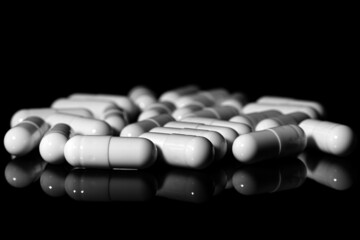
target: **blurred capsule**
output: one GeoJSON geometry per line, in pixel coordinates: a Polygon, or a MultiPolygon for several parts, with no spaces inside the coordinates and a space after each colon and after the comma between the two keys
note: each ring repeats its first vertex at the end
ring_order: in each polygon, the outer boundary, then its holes
{"type": "Polygon", "coordinates": [[[144,86],[139,85],[134,87],[130,90],[128,95],[131,100],[141,109],[139,110],[143,110],[153,103],[157,102],[157,100],[156,96],[154,92],[148,88],[144,86]]]}
{"type": "Polygon", "coordinates": [[[48,195],[54,197],[60,197],[65,195],[66,194],[65,189],[65,180],[67,175],[69,171],[64,165],[54,165],[48,164],[45,169],[42,173],[40,179],[40,185],[43,191],[48,195]]]}

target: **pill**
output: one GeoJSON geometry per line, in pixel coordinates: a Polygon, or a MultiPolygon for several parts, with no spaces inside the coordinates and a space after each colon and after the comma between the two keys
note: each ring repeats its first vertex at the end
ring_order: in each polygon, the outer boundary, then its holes
{"type": "Polygon", "coordinates": [[[18,188],[23,188],[28,186],[33,183],[39,179],[47,164],[46,162],[42,160],[39,154],[33,152],[25,156],[17,157],[9,162],[5,168],[4,173],[6,181],[12,186],[18,188]]]}
{"type": "Polygon", "coordinates": [[[302,100],[291,98],[275,96],[263,96],[257,100],[258,103],[273,104],[281,104],[292,105],[307,106],[312,108],[316,110],[317,114],[322,117],[326,116],[325,115],[325,110],[323,106],[319,103],[314,101],[302,100]]]}
{"type": "Polygon", "coordinates": [[[181,122],[173,121],[165,124],[164,127],[172,128],[189,129],[194,129],[212,131],[217,132],[223,136],[227,143],[227,145],[228,151],[232,149],[232,145],[234,141],[238,136],[239,135],[236,131],[231,128],[226,127],[214,126],[213,126],[202,124],[187,122],[181,122]]]}
{"type": "Polygon", "coordinates": [[[343,125],[331,122],[312,119],[307,119],[302,121],[299,125],[304,131],[308,140],[308,146],[311,148],[316,148],[326,153],[341,156],[346,156],[352,152],[356,144],[356,138],[354,133],[350,127],[343,125]]]}
{"type": "Polygon", "coordinates": [[[235,190],[241,194],[246,195],[251,195],[277,192],[294,189],[299,187],[305,182],[306,178],[306,168],[304,163],[299,160],[295,158],[290,158],[288,159],[284,159],[280,162],[276,164],[273,163],[269,164],[263,164],[247,165],[243,167],[238,169],[234,174],[232,179],[235,190]]]}
{"type": "Polygon", "coordinates": [[[150,173],[143,171],[125,171],[89,169],[73,169],[67,176],[65,180],[65,189],[68,196],[77,201],[100,202],[130,201],[135,202],[149,201],[155,197],[157,186],[156,178],[150,173]]]}
{"type": "Polygon", "coordinates": [[[54,165],[48,164],[45,169],[42,173],[40,179],[40,185],[43,191],[48,195],[52,197],[60,197],[65,195],[66,194],[65,189],[65,180],[69,170],[64,167],[64,165],[54,165]]]}
{"type": "Polygon", "coordinates": [[[54,114],[46,118],[46,122],[52,126],[54,126],[57,124],[61,123],[69,125],[74,132],[74,134],[89,135],[111,135],[112,133],[112,128],[105,122],[104,121],[91,118],[81,117],[73,115],[65,114],[54,114]]]}
{"type": "Polygon", "coordinates": [[[250,126],[254,129],[255,129],[258,123],[262,120],[268,118],[270,118],[282,115],[279,111],[273,110],[269,110],[267,111],[259,112],[249,113],[251,114],[241,115],[235,116],[229,119],[230,122],[234,122],[246,124],[250,126]]]}
{"type": "Polygon", "coordinates": [[[195,85],[187,85],[182,87],[181,87],[167,91],[160,95],[159,100],[160,101],[169,101],[173,103],[175,103],[176,100],[182,96],[192,94],[199,91],[199,87],[195,85]]]}
{"type": "Polygon", "coordinates": [[[102,119],[109,124],[112,128],[114,132],[114,135],[119,135],[122,129],[129,124],[129,122],[127,114],[122,110],[118,108],[111,108],[105,110],[102,119]]]}
{"type": "Polygon", "coordinates": [[[131,100],[143,111],[145,109],[150,105],[157,102],[157,100],[156,96],[154,92],[148,88],[144,86],[136,86],[130,90],[128,95],[131,100]]]}
{"type": "Polygon", "coordinates": [[[195,104],[196,105],[189,105],[185,107],[175,109],[172,113],[172,116],[175,120],[180,121],[187,115],[189,114],[203,109],[203,107],[195,104]]]}
{"type": "Polygon", "coordinates": [[[139,121],[140,121],[157,116],[163,114],[171,114],[175,109],[176,108],[174,104],[170,102],[158,102],[150,105],[139,115],[138,120],[139,121]]]}
{"type": "Polygon", "coordinates": [[[56,164],[60,164],[64,162],[65,162],[64,153],[64,147],[66,143],[70,137],[71,133],[71,128],[67,124],[59,123],[60,124],[55,124],[45,135],[40,142],[39,149],[41,155],[44,160],[49,163],[56,164]]]}
{"type": "Polygon", "coordinates": [[[269,159],[293,155],[301,153],[304,149],[306,145],[306,137],[304,131],[300,127],[293,125],[286,125],[278,127],[250,133],[241,135],[237,138],[235,140],[232,147],[232,150],[235,158],[241,162],[248,163],[252,163],[264,160],[269,159]]]}
{"type": "Polygon", "coordinates": [[[260,121],[256,126],[256,131],[264,130],[265,129],[272,128],[284,125],[291,125],[289,124],[297,125],[304,120],[309,118],[310,117],[306,114],[302,112],[294,112],[285,115],[281,115],[276,117],[268,118],[260,121]]]}
{"type": "Polygon", "coordinates": [[[249,114],[249,113],[265,111],[270,110],[275,110],[279,111],[283,114],[288,114],[294,112],[303,112],[308,115],[311,117],[309,118],[314,118],[314,119],[318,118],[318,115],[315,109],[311,108],[313,107],[294,105],[274,104],[254,103],[249,103],[242,110],[244,114],[249,114]]]}
{"type": "Polygon", "coordinates": [[[243,93],[237,92],[239,93],[234,93],[229,96],[219,100],[218,103],[218,105],[223,106],[230,106],[235,108],[240,113],[247,102],[246,97],[243,93]]]}
{"type": "Polygon", "coordinates": [[[41,139],[45,133],[50,127],[44,120],[38,117],[28,117],[14,127],[7,131],[4,138],[4,145],[6,149],[10,154],[18,156],[24,155],[28,153],[34,149],[39,144],[41,139]]]}
{"type": "Polygon", "coordinates": [[[150,132],[140,135],[141,139],[142,138],[148,139],[154,143],[159,150],[158,152],[159,158],[163,160],[166,163],[173,166],[184,167],[198,169],[202,169],[210,165],[214,159],[214,150],[213,146],[210,141],[203,137],[192,136],[176,134],[148,133],[150,132]]]}
{"type": "Polygon", "coordinates": [[[24,120],[26,118],[32,116],[41,117],[39,118],[45,119],[49,116],[56,113],[64,113],[76,115],[86,117],[93,117],[93,114],[88,110],[84,108],[61,108],[57,109],[49,108],[36,108],[34,109],[23,109],[18,111],[12,116],[11,121],[11,127],[13,127],[24,120]]]}
{"type": "Polygon", "coordinates": [[[99,101],[99,100],[108,102],[109,101],[115,103],[116,106],[126,112],[130,121],[134,121],[139,113],[139,109],[131,99],[126,96],[119,95],[103,94],[91,94],[79,93],[75,93],[71,95],[70,94],[69,98],[75,100],[75,99],[80,100],[85,100],[85,101],[93,99],[99,101]]]}
{"type": "Polygon", "coordinates": [[[179,134],[197,136],[204,137],[209,140],[212,144],[214,148],[215,152],[215,160],[217,160],[222,159],[225,155],[227,151],[227,143],[223,136],[217,132],[205,130],[193,129],[182,129],[178,128],[160,127],[156,127],[149,131],[152,132],[156,133],[175,134],[179,134]]]}
{"type": "Polygon", "coordinates": [[[159,188],[156,193],[156,196],[159,197],[170,199],[178,201],[194,203],[203,203],[209,201],[213,197],[215,190],[215,185],[217,184],[211,176],[207,173],[202,172],[189,169],[171,169],[161,176],[162,181],[159,188]]]}
{"type": "Polygon", "coordinates": [[[182,108],[191,105],[197,105],[201,107],[206,107],[213,106],[215,103],[215,99],[210,96],[206,94],[195,93],[197,94],[187,95],[181,97],[175,101],[175,104],[177,108],[182,108]]]}
{"type": "Polygon", "coordinates": [[[228,120],[233,117],[239,114],[239,112],[234,107],[230,106],[217,106],[213,107],[208,107],[203,109],[199,111],[194,112],[184,116],[184,118],[191,117],[192,117],[213,118],[223,120],[228,120]]]}
{"type": "Polygon", "coordinates": [[[157,150],[154,144],[149,140],[141,138],[128,138],[105,136],[82,136],[78,135],[71,138],[65,145],[64,152],[65,158],[69,164],[75,167],[104,168],[130,168],[139,169],[151,166],[155,161],[157,154],[157,150]]]}
{"type": "Polygon", "coordinates": [[[356,175],[354,169],[353,162],[350,161],[354,159],[346,159],[335,156],[322,153],[308,152],[301,153],[299,157],[305,164],[307,168],[307,177],[325,186],[338,190],[345,190],[350,188],[354,184],[356,175]]]}
{"type": "Polygon", "coordinates": [[[137,137],[144,133],[149,131],[153,128],[156,127],[160,127],[167,123],[167,122],[174,121],[174,119],[168,114],[161,114],[161,115],[147,119],[146,119],[142,121],[131,124],[130,124],[124,128],[121,132],[120,136],[123,137],[137,137]]]}
{"type": "Polygon", "coordinates": [[[208,118],[192,117],[188,117],[181,120],[184,122],[202,123],[203,124],[213,126],[218,126],[231,128],[236,131],[239,135],[248,133],[252,131],[251,127],[247,125],[242,123],[238,123],[221,120],[214,119],[208,118]]]}

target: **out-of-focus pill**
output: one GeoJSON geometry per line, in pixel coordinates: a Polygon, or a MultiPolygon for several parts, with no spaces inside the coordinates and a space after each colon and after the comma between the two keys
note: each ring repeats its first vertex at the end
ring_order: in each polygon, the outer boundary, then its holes
{"type": "Polygon", "coordinates": [[[49,108],[36,108],[34,109],[23,109],[18,111],[12,116],[11,121],[11,127],[13,127],[24,120],[26,118],[32,116],[39,117],[43,119],[45,119],[49,116],[56,113],[63,113],[81,116],[90,118],[94,115],[88,110],[84,108],[61,108],[57,109],[49,108]]]}
{"type": "Polygon", "coordinates": [[[317,119],[318,117],[316,110],[311,107],[307,106],[291,105],[270,104],[258,103],[249,103],[242,110],[244,114],[249,114],[249,113],[265,111],[270,110],[275,110],[279,111],[283,114],[287,114],[295,112],[303,112],[308,115],[311,117],[309,118],[317,119]]]}
{"type": "Polygon", "coordinates": [[[278,117],[268,118],[263,120],[259,122],[256,126],[256,131],[264,130],[265,129],[272,128],[280,126],[294,124],[292,125],[297,125],[304,120],[309,118],[310,117],[306,114],[302,112],[296,112],[288,114],[277,116],[278,117]]]}
{"type": "Polygon", "coordinates": [[[243,93],[237,92],[239,93],[234,93],[229,96],[219,100],[218,105],[223,106],[230,106],[235,108],[240,113],[247,102],[246,97],[243,93]]]}
{"type": "Polygon", "coordinates": [[[198,169],[202,169],[210,165],[214,159],[214,150],[213,146],[210,141],[203,137],[192,136],[176,134],[148,133],[145,133],[139,136],[146,139],[152,141],[156,145],[159,150],[158,152],[159,157],[168,164],[174,166],[191,168],[198,169]]]}
{"type": "Polygon", "coordinates": [[[173,121],[175,120],[168,114],[161,114],[161,115],[138,122],[129,125],[124,128],[121,132],[120,136],[123,137],[137,137],[144,133],[149,131],[153,128],[157,127],[161,127],[168,122],[173,121]]]}
{"type": "Polygon", "coordinates": [[[199,111],[194,112],[184,116],[184,118],[193,117],[209,118],[213,118],[223,120],[228,120],[233,117],[239,114],[239,112],[234,107],[230,106],[217,106],[213,107],[205,108],[199,111]]]}
{"type": "Polygon", "coordinates": [[[203,109],[203,107],[198,105],[188,105],[188,106],[180,108],[175,109],[172,114],[173,118],[178,121],[181,121],[186,115],[199,111],[203,109]]]}
{"type": "Polygon", "coordinates": [[[65,189],[68,196],[77,201],[101,202],[120,201],[128,201],[137,202],[148,201],[155,197],[157,185],[155,177],[148,173],[143,171],[125,171],[89,169],[73,169],[67,176],[65,182],[65,189]]]}
{"type": "Polygon", "coordinates": [[[4,144],[5,148],[10,154],[18,156],[24,155],[28,153],[38,146],[42,137],[43,137],[45,133],[50,127],[44,120],[38,117],[29,117],[24,120],[6,132],[4,139],[4,144]]]}
{"type": "Polygon", "coordinates": [[[307,119],[302,121],[299,125],[304,131],[308,140],[308,147],[316,148],[326,153],[341,156],[345,156],[351,153],[354,148],[356,144],[356,138],[354,133],[350,127],[343,125],[326,121],[322,121],[313,119],[307,119]]]}
{"type": "Polygon", "coordinates": [[[126,112],[128,116],[130,121],[134,121],[139,113],[139,109],[131,99],[126,96],[119,95],[103,94],[90,94],[80,93],[76,93],[69,96],[70,99],[74,99],[85,100],[85,101],[93,99],[99,101],[99,100],[104,101],[110,101],[114,103],[118,108],[122,109],[126,112]]]}
{"type": "Polygon", "coordinates": [[[319,116],[324,117],[325,115],[325,110],[323,106],[319,103],[314,101],[303,100],[291,98],[275,96],[263,96],[257,100],[258,103],[273,104],[279,104],[292,105],[307,106],[312,108],[316,110],[319,116]]]}
{"type": "Polygon", "coordinates": [[[152,132],[156,133],[175,134],[179,134],[197,136],[204,137],[209,140],[212,144],[215,150],[215,159],[218,160],[223,158],[226,153],[227,149],[227,143],[223,136],[217,132],[205,130],[193,129],[182,129],[178,128],[160,127],[156,127],[149,131],[152,132]]]}
{"type": "Polygon", "coordinates": [[[228,151],[232,149],[232,145],[234,141],[238,136],[239,135],[236,131],[231,128],[226,127],[214,126],[213,126],[202,124],[187,122],[182,122],[172,121],[174,122],[169,122],[164,125],[164,127],[172,128],[189,129],[194,129],[212,131],[217,132],[222,135],[225,139],[227,143],[227,145],[228,151]]]}
{"type": "Polygon", "coordinates": [[[240,135],[234,142],[232,147],[233,153],[235,158],[241,162],[247,163],[251,163],[260,161],[268,159],[294,155],[298,154],[302,152],[306,146],[306,137],[304,131],[300,127],[293,125],[287,125],[261,131],[253,132],[248,134],[240,135]]]}
{"type": "Polygon", "coordinates": [[[122,110],[118,108],[109,108],[111,109],[106,109],[103,115],[103,117],[102,119],[109,124],[112,128],[114,132],[114,135],[119,135],[122,129],[129,124],[129,122],[127,114],[122,110]]]}
{"type": "Polygon", "coordinates": [[[71,127],[66,124],[64,124],[60,123],[53,126],[45,135],[42,139],[39,146],[39,150],[42,157],[45,161],[54,164],[59,164],[65,162],[64,153],[64,147],[66,143],[70,137],[71,131],[71,127]]]}
{"type": "Polygon", "coordinates": [[[65,185],[64,187],[66,177],[68,173],[68,170],[62,165],[54,165],[48,164],[45,169],[42,173],[40,179],[40,185],[43,191],[48,195],[54,197],[60,197],[66,194],[65,189],[65,185]]]}
{"type": "Polygon", "coordinates": [[[353,159],[346,159],[322,153],[306,152],[299,155],[299,159],[301,159],[305,164],[307,168],[307,177],[325,186],[338,190],[345,190],[350,188],[354,183],[356,175],[354,169],[353,159]]]}
{"type": "Polygon", "coordinates": [[[199,91],[199,87],[195,85],[189,85],[170,90],[165,92],[159,97],[159,101],[169,101],[173,103],[179,98],[185,95],[187,95],[192,94],[199,91]]]}
{"type": "Polygon", "coordinates": [[[244,195],[251,195],[268,193],[272,193],[281,191],[294,189],[299,187],[305,182],[306,178],[306,168],[304,163],[297,159],[293,159],[285,159],[277,164],[262,164],[250,165],[240,168],[234,173],[233,178],[233,185],[237,192],[244,195]]]}
{"type": "Polygon", "coordinates": [[[131,100],[141,109],[139,110],[143,110],[145,109],[150,105],[157,102],[157,100],[156,96],[154,92],[148,88],[144,86],[136,86],[130,90],[128,95],[131,100]]]}
{"type": "Polygon", "coordinates": [[[112,133],[112,129],[106,122],[99,120],[91,118],[81,117],[73,115],[67,114],[54,114],[46,118],[46,122],[50,124],[51,126],[55,126],[57,124],[61,123],[69,125],[74,132],[74,134],[91,135],[111,135],[112,133]]]}
{"type": "Polygon", "coordinates": [[[73,136],[65,145],[64,152],[65,158],[69,164],[75,167],[114,168],[127,168],[142,169],[150,166],[155,162],[157,155],[157,150],[154,144],[149,140],[141,138],[128,138],[105,136],[73,136]]]}
{"type": "Polygon", "coordinates": [[[246,124],[250,126],[254,129],[255,129],[258,123],[262,120],[268,118],[270,118],[282,115],[279,111],[271,110],[267,110],[269,111],[258,112],[250,113],[250,114],[234,116],[235,117],[230,118],[229,122],[234,122],[246,124]]]}
{"type": "Polygon", "coordinates": [[[185,122],[200,123],[207,125],[216,126],[226,127],[231,128],[236,131],[239,135],[248,133],[252,131],[251,127],[245,124],[241,123],[232,122],[221,120],[213,119],[209,118],[191,117],[187,117],[189,118],[185,118],[181,121],[185,122]]]}
{"type": "Polygon", "coordinates": [[[175,109],[176,108],[174,104],[170,102],[158,102],[150,105],[139,115],[138,120],[139,121],[141,121],[150,118],[155,117],[162,114],[171,114],[175,109]]]}
{"type": "Polygon", "coordinates": [[[215,103],[215,99],[212,99],[214,98],[208,96],[208,95],[196,93],[197,94],[190,95],[186,95],[176,100],[175,104],[177,108],[182,108],[191,105],[197,105],[201,107],[209,107],[214,105],[215,103]]]}
{"type": "Polygon", "coordinates": [[[47,164],[46,162],[42,160],[39,154],[33,152],[28,155],[21,157],[17,157],[9,162],[6,166],[4,173],[6,181],[13,187],[22,188],[29,186],[32,183],[38,180],[45,168],[47,164]]]}

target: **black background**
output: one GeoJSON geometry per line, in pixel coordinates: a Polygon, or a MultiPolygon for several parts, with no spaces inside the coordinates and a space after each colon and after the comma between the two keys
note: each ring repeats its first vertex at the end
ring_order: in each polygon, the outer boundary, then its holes
{"type": "MultiPolygon", "coordinates": [[[[329,120],[349,125],[358,133],[358,88],[355,83],[359,80],[357,59],[358,53],[357,39],[351,17],[311,18],[301,15],[289,21],[289,16],[258,20],[254,17],[245,21],[230,19],[223,21],[204,22],[200,21],[183,23],[184,17],[170,23],[167,18],[149,22],[145,20],[137,22],[135,18],[127,21],[115,21],[111,16],[105,19],[77,19],[73,21],[64,16],[47,23],[48,18],[12,19],[6,25],[1,98],[3,105],[1,136],[7,131],[12,114],[20,108],[47,107],[57,98],[76,92],[94,92],[126,95],[133,86],[144,84],[159,94],[169,89],[189,84],[196,84],[205,89],[223,87],[232,92],[241,91],[252,101],[263,95],[277,95],[319,101],[326,107],[329,120]]],[[[310,182],[296,190],[244,198],[233,191],[227,192],[204,204],[198,205],[161,199],[147,203],[85,203],[73,201],[69,198],[52,198],[44,194],[37,183],[25,189],[11,188],[2,177],[1,195],[4,207],[9,209],[6,219],[17,222],[24,216],[26,223],[32,222],[33,216],[41,216],[42,224],[51,225],[54,220],[59,227],[61,217],[65,217],[68,225],[84,224],[88,230],[100,223],[111,226],[126,232],[145,226],[153,226],[156,232],[163,232],[165,228],[177,229],[178,233],[198,230],[210,233],[220,226],[241,234],[244,230],[253,233],[285,229],[295,229],[306,234],[321,224],[334,227],[351,223],[350,216],[358,218],[358,185],[347,191],[341,192],[310,182]]],[[[2,147],[2,170],[11,158],[2,147]]],[[[358,150],[350,157],[358,158],[358,150]]]]}

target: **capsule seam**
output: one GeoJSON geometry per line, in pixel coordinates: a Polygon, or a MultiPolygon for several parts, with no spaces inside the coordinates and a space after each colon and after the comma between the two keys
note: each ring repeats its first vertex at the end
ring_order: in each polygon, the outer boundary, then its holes
{"type": "Polygon", "coordinates": [[[277,133],[272,129],[265,129],[273,133],[276,137],[278,141],[279,145],[279,150],[278,155],[282,154],[281,153],[282,148],[281,150],[282,147],[281,144],[281,140],[277,133]]]}

